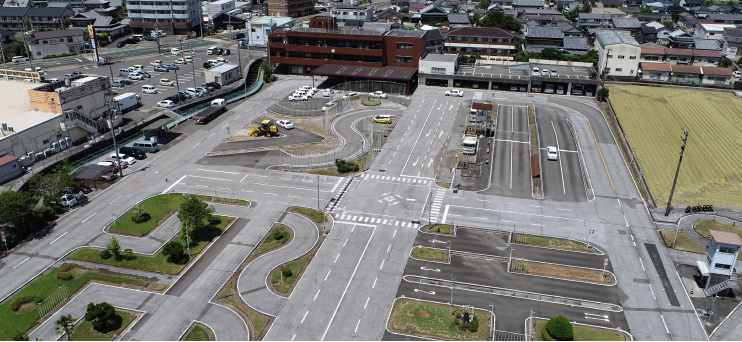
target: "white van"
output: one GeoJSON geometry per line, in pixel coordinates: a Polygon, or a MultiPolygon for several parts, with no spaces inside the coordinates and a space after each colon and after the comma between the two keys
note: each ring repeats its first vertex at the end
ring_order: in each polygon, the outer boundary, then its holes
{"type": "Polygon", "coordinates": [[[129,69],[133,68],[136,71],[140,71],[145,67],[142,65],[134,65],[134,66],[129,69]]]}
{"type": "Polygon", "coordinates": [[[136,70],[132,67],[128,67],[130,68],[125,68],[119,69],[119,73],[129,75],[127,74],[133,73],[139,70],[136,70]]]}
{"type": "Polygon", "coordinates": [[[157,93],[157,89],[154,86],[150,85],[143,85],[142,88],[142,92],[144,93],[151,94],[155,94],[157,93]]]}
{"type": "Polygon", "coordinates": [[[217,46],[212,46],[214,47],[210,47],[207,51],[207,55],[214,55],[215,50],[219,49],[218,48],[217,46]]]}
{"type": "Polygon", "coordinates": [[[144,140],[140,141],[137,141],[132,144],[132,147],[141,150],[152,153],[155,152],[159,151],[158,147],[156,142],[152,141],[149,141],[144,140]]]}
{"type": "Polygon", "coordinates": [[[15,56],[17,57],[13,57],[12,60],[13,63],[17,63],[29,61],[28,57],[20,56],[15,56]]]}
{"type": "Polygon", "coordinates": [[[181,52],[180,51],[178,48],[171,48],[171,54],[176,55],[180,55],[181,52]]]}
{"type": "Polygon", "coordinates": [[[111,82],[111,86],[114,87],[124,87],[126,85],[124,81],[120,80],[114,80],[111,82]]]}

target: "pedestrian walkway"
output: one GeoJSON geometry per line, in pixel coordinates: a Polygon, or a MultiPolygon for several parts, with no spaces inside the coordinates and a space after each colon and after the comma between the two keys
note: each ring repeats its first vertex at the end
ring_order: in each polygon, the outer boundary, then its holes
{"type": "Polygon", "coordinates": [[[414,178],[399,177],[391,176],[387,176],[371,174],[365,174],[363,178],[366,179],[373,179],[382,180],[395,181],[411,183],[415,184],[424,185],[428,184],[432,182],[431,180],[418,179],[414,178]]]}
{"type": "Polygon", "coordinates": [[[438,217],[443,200],[445,196],[446,190],[444,189],[438,189],[435,194],[435,196],[432,202],[430,212],[431,216],[430,223],[438,223],[438,217]]]}
{"type": "Polygon", "coordinates": [[[421,225],[417,223],[413,223],[408,220],[390,219],[378,218],[367,216],[347,214],[337,215],[336,213],[335,218],[338,221],[347,221],[368,224],[384,225],[411,228],[416,229],[421,225]]]}

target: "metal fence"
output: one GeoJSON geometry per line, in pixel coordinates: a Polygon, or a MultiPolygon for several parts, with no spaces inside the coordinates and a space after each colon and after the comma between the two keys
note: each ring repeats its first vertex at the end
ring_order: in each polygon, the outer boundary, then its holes
{"type": "Polygon", "coordinates": [[[66,285],[62,285],[53,293],[40,303],[38,303],[38,308],[40,317],[45,319],[45,315],[55,311],[58,307],[62,306],[60,304],[64,303],[68,297],[68,293],[66,287],[66,285]]]}
{"type": "Polygon", "coordinates": [[[269,108],[269,111],[276,114],[296,117],[319,116],[329,114],[331,115],[345,110],[349,105],[351,101],[339,99],[334,99],[335,105],[326,111],[322,111],[322,108],[329,102],[333,100],[333,98],[327,98],[321,97],[306,101],[289,101],[287,95],[269,108]]]}
{"type": "Polygon", "coordinates": [[[378,91],[382,91],[388,94],[407,95],[407,85],[389,81],[365,80],[362,81],[353,81],[339,84],[330,88],[336,91],[357,92],[364,92],[368,93],[378,91]]]}

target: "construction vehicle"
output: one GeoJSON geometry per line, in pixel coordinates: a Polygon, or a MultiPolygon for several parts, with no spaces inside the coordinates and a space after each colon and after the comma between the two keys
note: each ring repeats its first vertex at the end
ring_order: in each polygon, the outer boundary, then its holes
{"type": "Polygon", "coordinates": [[[278,135],[278,131],[276,126],[273,122],[273,120],[263,120],[258,127],[252,128],[247,135],[252,136],[259,136],[264,135],[268,137],[274,137],[278,135]]]}
{"type": "Polygon", "coordinates": [[[463,139],[462,148],[462,150],[463,154],[468,155],[473,155],[477,153],[477,146],[478,140],[477,136],[467,135],[465,135],[463,139]]]}

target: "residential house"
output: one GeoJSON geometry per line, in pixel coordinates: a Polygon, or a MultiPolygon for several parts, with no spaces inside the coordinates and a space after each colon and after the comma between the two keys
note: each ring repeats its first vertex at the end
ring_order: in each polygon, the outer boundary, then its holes
{"type": "Polygon", "coordinates": [[[0,30],[0,43],[1,45],[5,45],[13,43],[15,40],[15,32],[7,30],[1,29],[0,30]]]}
{"type": "Polygon", "coordinates": [[[365,22],[369,22],[373,21],[374,10],[374,6],[357,6],[345,4],[336,4],[330,11],[331,15],[337,19],[337,23],[338,27],[344,27],[347,20],[357,20],[365,22]]]}
{"type": "Polygon", "coordinates": [[[590,50],[587,39],[586,37],[569,37],[565,36],[563,40],[563,46],[561,50],[569,54],[574,55],[582,55],[586,54],[590,50]]]}
{"type": "Polygon", "coordinates": [[[627,16],[634,16],[641,13],[639,7],[629,7],[623,6],[618,8],[623,12],[627,14],[627,16]]]}
{"type": "Polygon", "coordinates": [[[444,43],[443,52],[450,54],[457,54],[461,52],[468,54],[480,54],[484,59],[503,60],[510,60],[514,57],[517,47],[517,34],[514,32],[497,28],[469,27],[451,28],[448,33],[448,38],[444,43]]]}
{"type": "Polygon", "coordinates": [[[657,34],[658,32],[656,27],[646,25],[642,25],[639,30],[635,36],[635,38],[640,44],[647,43],[655,43],[657,40],[657,34]]]}
{"type": "Polygon", "coordinates": [[[693,49],[693,57],[691,62],[693,65],[710,66],[717,66],[722,55],[720,50],[707,50],[693,49]]]}
{"type": "Polygon", "coordinates": [[[641,71],[640,76],[641,75],[640,79],[646,81],[665,82],[669,82],[672,72],[672,67],[669,63],[655,62],[641,62],[640,65],[641,71]]]}
{"type": "Polygon", "coordinates": [[[540,52],[545,48],[553,48],[557,49],[563,46],[564,36],[560,28],[556,27],[527,27],[524,34],[525,40],[524,49],[530,52],[540,52]]]}
{"type": "Polygon", "coordinates": [[[525,8],[544,8],[544,1],[542,0],[513,0],[513,1],[512,5],[514,9],[520,9],[525,10],[525,8]]]}
{"type": "Polygon", "coordinates": [[[404,14],[400,13],[394,9],[390,8],[383,11],[377,14],[377,22],[398,23],[402,23],[404,20],[404,14]]]}
{"type": "Polygon", "coordinates": [[[602,14],[607,14],[611,16],[613,18],[622,18],[627,16],[627,14],[618,8],[602,8],[594,7],[591,9],[591,13],[602,14]]]}
{"type": "Polygon", "coordinates": [[[503,9],[510,9],[514,8],[514,0],[491,0],[490,3],[491,5],[488,7],[488,11],[493,10],[495,6],[498,6],[503,9]]]}
{"type": "Polygon", "coordinates": [[[700,38],[709,39],[713,38],[718,39],[723,39],[723,32],[725,28],[736,28],[736,25],[732,24],[725,24],[707,23],[698,22],[695,27],[694,36],[700,38]]]}
{"type": "Polygon", "coordinates": [[[84,41],[83,30],[78,28],[73,29],[48,31],[35,33],[34,38],[28,41],[30,52],[34,59],[42,59],[48,57],[56,56],[73,53],[80,53],[84,41]]]}
{"type": "Polygon", "coordinates": [[[701,82],[702,85],[729,86],[731,85],[732,74],[732,70],[730,68],[712,67],[700,67],[703,74],[703,78],[701,82]]]}
{"type": "Polygon", "coordinates": [[[721,41],[717,39],[708,39],[696,38],[695,37],[693,46],[690,47],[694,49],[711,50],[720,50],[722,49],[722,45],[721,45],[723,41],[721,41]]]}
{"type": "Polygon", "coordinates": [[[598,13],[579,13],[577,20],[577,25],[586,29],[593,28],[608,28],[612,26],[611,21],[612,17],[608,14],[598,13]]]}
{"type": "Polygon", "coordinates": [[[671,66],[673,71],[674,82],[686,84],[700,84],[702,73],[701,66],[681,65],[676,64],[671,66]]]}
{"type": "MultiPolygon", "coordinates": [[[[665,48],[647,47],[642,46],[640,54],[640,62],[646,62],[644,61],[655,62],[664,62],[665,56],[665,48]]],[[[643,45],[649,45],[648,43],[643,45]]]]}
{"type": "Polygon", "coordinates": [[[642,6],[647,6],[648,4],[652,4],[656,3],[661,6],[671,6],[673,5],[675,0],[642,0],[642,6]]]}
{"type": "Polygon", "coordinates": [[[67,8],[39,7],[32,7],[26,14],[26,21],[29,26],[35,30],[58,30],[62,29],[64,21],[73,15],[73,11],[67,8]]]}
{"type": "Polygon", "coordinates": [[[722,54],[726,57],[733,60],[737,60],[742,54],[742,28],[724,28],[724,37],[722,50],[722,54]]]}
{"type": "Polygon", "coordinates": [[[532,8],[525,8],[522,17],[525,22],[534,21],[541,25],[557,24],[559,22],[563,22],[567,21],[563,14],[558,11],[550,9],[532,8]]]}
{"type": "Polygon", "coordinates": [[[450,27],[471,26],[468,14],[464,13],[448,13],[447,18],[450,27]]]}
{"type": "Polygon", "coordinates": [[[677,29],[667,34],[666,38],[662,33],[658,33],[658,40],[662,40],[667,39],[667,44],[672,47],[681,48],[686,48],[690,47],[695,43],[695,39],[693,36],[681,29],[677,29]]]}
{"type": "Polygon", "coordinates": [[[698,7],[702,5],[703,3],[702,4],[701,0],[680,0],[679,5],[685,7],[698,7]]]}
{"type": "Polygon", "coordinates": [[[2,7],[25,7],[29,8],[32,7],[32,2],[29,0],[6,0],[2,5],[2,7]]]}
{"type": "Polygon", "coordinates": [[[228,12],[224,12],[217,15],[212,18],[212,25],[215,30],[226,30],[230,27],[235,30],[239,30],[246,29],[248,19],[232,14],[228,12]]]}
{"type": "Polygon", "coordinates": [[[28,27],[25,21],[26,15],[30,10],[30,8],[22,7],[0,7],[0,28],[12,31],[19,32],[23,32],[28,31],[28,27]]]}
{"type": "Polygon", "coordinates": [[[641,47],[637,41],[627,32],[623,31],[613,31],[603,30],[596,33],[596,42],[595,46],[599,54],[599,72],[603,75],[614,77],[636,77],[638,69],[639,57],[641,53],[641,47]]]}
{"type": "Polygon", "coordinates": [[[393,0],[389,3],[393,6],[397,6],[400,8],[409,7],[410,3],[410,1],[408,0],[393,0]]]}
{"type": "Polygon", "coordinates": [[[716,23],[737,24],[742,24],[742,15],[738,14],[710,14],[707,19],[716,23]]]}
{"type": "Polygon", "coordinates": [[[442,8],[436,5],[428,5],[420,11],[420,19],[423,24],[433,25],[437,25],[442,23],[448,20],[448,15],[449,13],[442,8]]]}
{"type": "Polygon", "coordinates": [[[627,31],[633,36],[637,36],[641,28],[641,24],[638,19],[634,18],[613,18],[612,21],[613,27],[618,30],[622,30],[627,31]]]}
{"type": "Polygon", "coordinates": [[[122,24],[109,16],[104,16],[94,11],[90,11],[86,12],[78,12],[68,19],[71,27],[77,27],[86,30],[89,24],[94,27],[96,34],[100,34],[104,32],[108,33],[111,36],[116,36],[122,34],[124,29],[129,25],[122,24]]]}
{"type": "Polygon", "coordinates": [[[623,4],[621,0],[602,0],[599,2],[603,5],[600,7],[607,8],[618,8],[622,6],[623,4]]]}
{"type": "Polygon", "coordinates": [[[666,48],[665,51],[665,61],[670,64],[674,64],[691,65],[693,58],[693,50],[689,49],[671,48],[666,48]]]}
{"type": "Polygon", "coordinates": [[[410,2],[409,7],[409,13],[417,13],[419,14],[422,9],[426,7],[425,3],[410,2]]]}
{"type": "Polygon", "coordinates": [[[443,48],[443,35],[440,29],[434,29],[432,30],[428,30],[426,36],[426,51],[429,53],[440,53],[443,48]]]}
{"type": "Polygon", "coordinates": [[[563,21],[565,22],[559,22],[555,25],[558,27],[562,30],[564,36],[567,37],[584,37],[586,36],[585,31],[581,30],[571,23],[567,21],[563,21]]]}
{"type": "Polygon", "coordinates": [[[640,14],[633,15],[639,22],[643,24],[653,22],[661,22],[666,20],[670,17],[659,13],[638,13],[640,14]]]}

